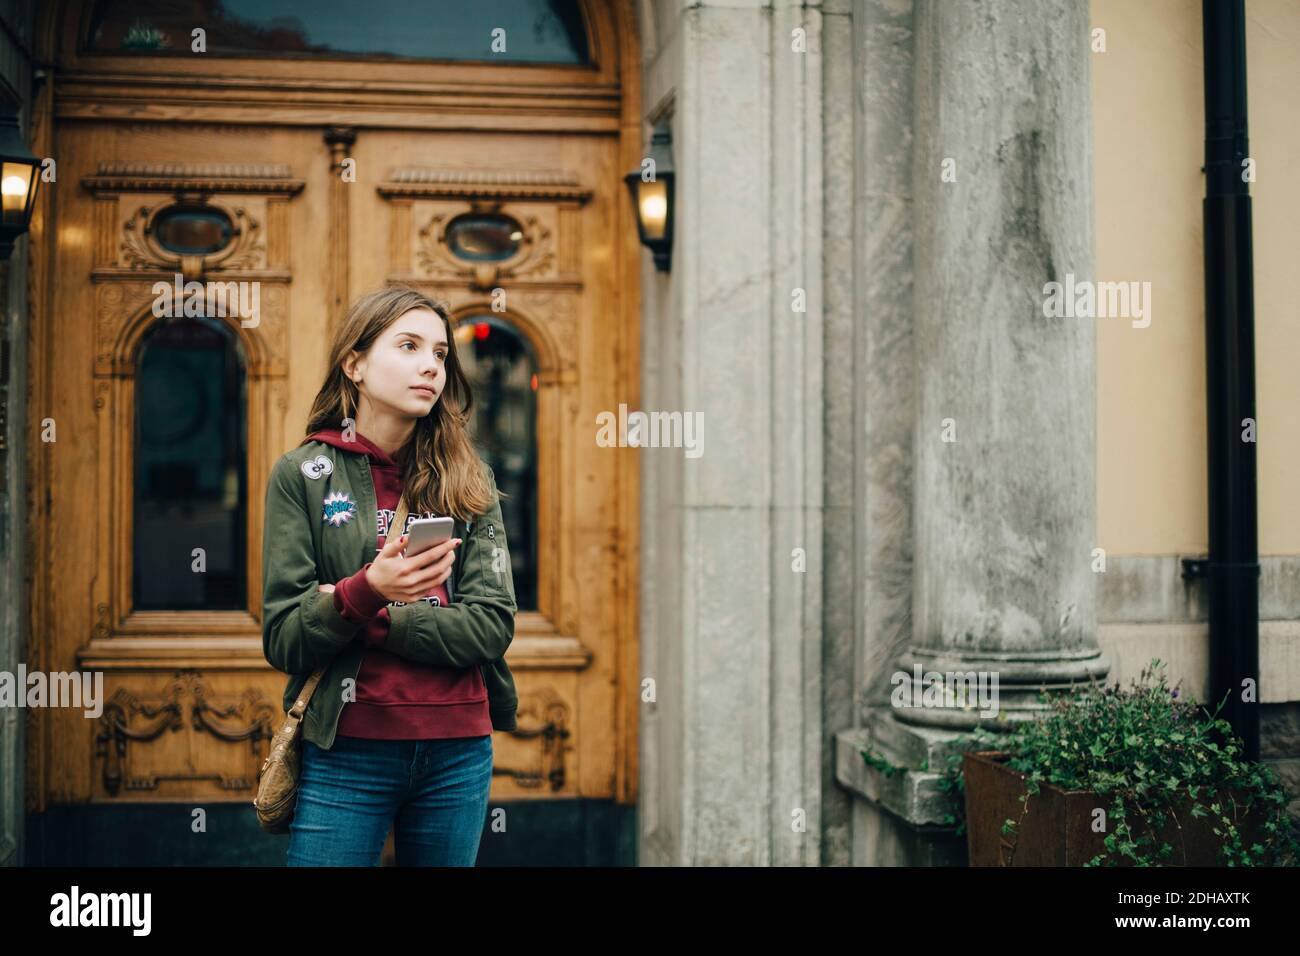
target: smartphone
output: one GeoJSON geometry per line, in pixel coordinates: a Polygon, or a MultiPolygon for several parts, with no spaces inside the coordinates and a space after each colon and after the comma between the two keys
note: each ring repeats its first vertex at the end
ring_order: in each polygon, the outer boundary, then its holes
{"type": "Polygon", "coordinates": [[[433,517],[413,520],[409,525],[407,545],[403,553],[405,557],[411,557],[451,538],[453,533],[454,521],[453,517],[433,517]]]}

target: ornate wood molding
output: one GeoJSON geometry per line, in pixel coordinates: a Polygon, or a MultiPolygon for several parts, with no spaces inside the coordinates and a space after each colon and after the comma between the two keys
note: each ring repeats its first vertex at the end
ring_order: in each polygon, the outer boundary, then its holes
{"type": "MultiPolygon", "coordinates": [[[[100,377],[129,377],[134,375],[137,350],[146,333],[159,320],[153,316],[152,305],[159,295],[153,290],[157,280],[172,281],[173,274],[159,270],[156,275],[135,273],[119,278],[97,274],[95,322],[95,376],[100,377]]],[[[248,360],[249,379],[286,375],[288,364],[288,290],[282,282],[267,282],[261,290],[260,319],[256,326],[244,327],[236,315],[230,323],[248,360]]]]}
{"type": "Polygon", "coordinates": [[[267,266],[267,252],[262,233],[262,223],[242,205],[231,205],[221,202],[208,202],[203,205],[224,213],[233,225],[234,237],[228,247],[210,255],[186,256],[171,252],[160,245],[156,237],[155,222],[159,214],[165,212],[173,203],[161,205],[139,205],[123,225],[120,246],[120,261],[126,269],[180,271],[189,279],[196,279],[213,269],[238,270],[256,270],[267,266]]]}
{"type": "Polygon", "coordinates": [[[445,210],[433,213],[425,225],[419,230],[416,257],[422,276],[435,280],[459,280],[480,291],[491,289],[499,283],[523,278],[553,275],[555,271],[556,251],[553,230],[547,223],[552,217],[545,214],[513,216],[524,229],[518,252],[509,259],[498,262],[472,263],[456,257],[447,245],[446,232],[448,224],[463,214],[486,213],[511,214],[497,203],[487,203],[474,201],[466,208],[445,210]]]}
{"type": "Polygon", "coordinates": [[[484,170],[446,169],[426,167],[406,167],[393,170],[388,180],[377,187],[379,193],[386,198],[490,199],[541,202],[563,202],[581,205],[591,198],[592,190],[582,186],[574,173],[532,170],[484,170]]]}
{"type": "Polygon", "coordinates": [[[581,239],[579,208],[589,200],[593,192],[580,184],[577,175],[564,171],[501,169],[452,169],[428,167],[405,167],[392,170],[389,180],[376,187],[391,207],[390,248],[397,282],[421,280],[468,285],[474,291],[484,291],[505,283],[537,283],[578,290],[582,288],[579,259],[581,239]],[[516,253],[503,261],[476,262],[457,257],[446,244],[446,228],[458,217],[471,214],[506,215],[519,222],[523,235],[516,253]]]}
{"type": "Polygon", "coordinates": [[[304,181],[291,178],[291,169],[285,164],[156,164],[115,161],[107,161],[99,163],[97,175],[82,178],[82,185],[96,195],[117,194],[128,192],[268,193],[293,196],[303,189],[304,181]]]}
{"type": "Polygon", "coordinates": [[[388,181],[376,187],[391,209],[389,244],[394,273],[390,281],[463,285],[478,293],[499,287],[546,286],[557,289],[581,290],[581,208],[593,194],[572,173],[552,170],[448,169],[428,167],[406,167],[393,170],[388,181]],[[447,227],[459,217],[469,215],[501,215],[517,221],[523,234],[513,255],[498,261],[476,261],[458,257],[447,244],[447,227]]]}

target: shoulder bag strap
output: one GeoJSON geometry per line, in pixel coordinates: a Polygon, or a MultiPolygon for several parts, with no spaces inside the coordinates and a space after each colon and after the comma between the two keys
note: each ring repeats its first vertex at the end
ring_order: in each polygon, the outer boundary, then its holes
{"type": "Polygon", "coordinates": [[[289,713],[290,716],[300,719],[304,714],[313,693],[324,674],[326,669],[320,669],[313,673],[305,683],[289,713]]]}
{"type": "Polygon", "coordinates": [[[404,532],[408,513],[408,509],[405,490],[402,491],[393,523],[389,529],[389,535],[393,534],[396,528],[396,532],[399,536],[404,532]]]}

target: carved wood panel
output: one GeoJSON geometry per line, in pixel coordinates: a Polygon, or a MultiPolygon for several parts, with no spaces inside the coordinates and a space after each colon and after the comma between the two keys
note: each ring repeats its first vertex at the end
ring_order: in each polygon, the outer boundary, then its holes
{"type": "Polygon", "coordinates": [[[269,749],[269,742],[282,718],[280,700],[270,700],[254,687],[224,694],[196,671],[181,671],[159,687],[151,675],[123,675],[98,721],[94,739],[98,797],[113,798],[139,794],[154,797],[215,795],[252,792],[258,770],[269,749]]]}

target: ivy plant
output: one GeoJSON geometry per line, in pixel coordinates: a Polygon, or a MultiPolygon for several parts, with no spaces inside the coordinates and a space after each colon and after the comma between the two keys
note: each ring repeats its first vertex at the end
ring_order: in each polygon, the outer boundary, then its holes
{"type": "Polygon", "coordinates": [[[1243,758],[1244,746],[1227,721],[1218,717],[1227,697],[1211,712],[1168,684],[1163,663],[1156,659],[1126,689],[1118,685],[1095,685],[1081,692],[1042,696],[1048,710],[1043,718],[1018,722],[1010,732],[997,733],[978,727],[969,735],[979,749],[1008,753],[1007,767],[1026,775],[1020,820],[1005,820],[1001,831],[1008,836],[1018,831],[1031,796],[1048,783],[1061,789],[1093,792],[1106,799],[1109,831],[1104,840],[1105,852],[1093,857],[1085,866],[1111,865],[1125,861],[1138,866],[1163,865],[1174,857],[1174,847],[1157,837],[1162,828],[1182,810],[1194,817],[1213,816],[1221,864],[1229,866],[1300,865],[1300,827],[1286,814],[1287,795],[1270,768],[1243,758]],[[1246,843],[1240,826],[1246,813],[1260,814],[1264,821],[1260,840],[1246,843]]]}
{"type": "MultiPolygon", "coordinates": [[[[1096,684],[1073,694],[1041,695],[1046,715],[1014,724],[1009,732],[994,732],[980,726],[956,740],[936,783],[939,791],[952,795],[955,810],[943,820],[960,836],[966,829],[962,759],[964,751],[995,750],[1008,755],[1007,766],[1026,776],[1020,819],[1005,819],[1000,830],[1005,836],[1017,833],[1027,811],[1028,797],[1040,793],[1045,782],[1066,790],[1090,791],[1106,798],[1109,832],[1103,842],[1107,851],[1092,858],[1085,866],[1112,865],[1126,861],[1139,866],[1163,865],[1174,857],[1174,847],[1156,836],[1182,810],[1194,817],[1214,815],[1221,863],[1228,866],[1300,865],[1300,825],[1287,814],[1287,794],[1269,767],[1243,758],[1244,746],[1227,721],[1218,718],[1227,697],[1212,712],[1167,683],[1164,664],[1156,658],[1126,687],[1096,684]],[[1264,817],[1262,841],[1246,843],[1240,828],[1243,818],[1253,811],[1264,817]]],[[[863,760],[889,778],[908,769],[894,765],[872,750],[862,750],[863,760]]]]}

